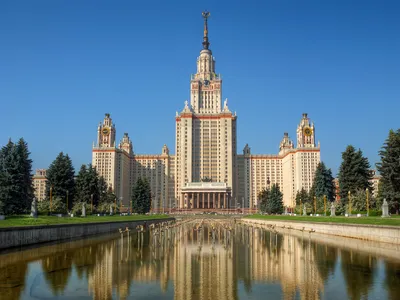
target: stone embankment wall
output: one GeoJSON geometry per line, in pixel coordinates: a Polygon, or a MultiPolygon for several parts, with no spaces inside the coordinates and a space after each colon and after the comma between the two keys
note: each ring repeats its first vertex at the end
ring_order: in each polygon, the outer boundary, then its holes
{"type": "Polygon", "coordinates": [[[168,218],[164,219],[143,220],[135,221],[124,221],[100,223],[63,224],[57,225],[31,226],[0,228],[0,249],[5,249],[14,247],[18,247],[47,242],[51,242],[70,239],[75,239],[99,234],[112,233],[117,233],[120,228],[124,230],[127,227],[132,230],[138,225],[143,225],[145,221],[147,225],[173,220],[175,218],[168,218]]]}
{"type": "Polygon", "coordinates": [[[241,222],[249,225],[264,226],[278,229],[280,228],[293,230],[337,236],[352,238],[371,241],[396,244],[400,244],[400,227],[390,226],[351,224],[325,223],[313,222],[290,221],[278,220],[267,220],[249,219],[243,218],[241,222]]]}

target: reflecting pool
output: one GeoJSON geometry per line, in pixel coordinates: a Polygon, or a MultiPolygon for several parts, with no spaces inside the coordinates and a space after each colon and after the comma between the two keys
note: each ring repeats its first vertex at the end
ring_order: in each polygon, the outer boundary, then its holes
{"type": "Polygon", "coordinates": [[[190,219],[181,221],[174,225],[150,228],[143,232],[132,231],[70,242],[48,245],[0,254],[0,299],[214,299],[400,299],[400,249],[394,245],[383,245],[348,239],[319,236],[309,233],[250,227],[227,219],[190,219]]]}

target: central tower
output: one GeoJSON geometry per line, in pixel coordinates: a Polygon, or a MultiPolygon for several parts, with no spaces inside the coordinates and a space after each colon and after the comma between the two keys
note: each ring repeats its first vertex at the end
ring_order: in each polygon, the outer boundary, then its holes
{"type": "Polygon", "coordinates": [[[209,12],[203,12],[204,24],[203,49],[200,53],[200,55],[197,60],[197,73],[191,76],[191,105],[194,113],[219,113],[221,110],[221,94],[222,81],[220,76],[215,73],[215,60],[209,47],[210,44],[208,38],[208,22],[209,12]]]}
{"type": "MultiPolygon", "coordinates": [[[[179,208],[196,208],[197,201],[184,191],[196,185],[200,187],[206,181],[209,185],[225,187],[229,192],[228,198],[234,196],[236,188],[236,116],[229,110],[227,99],[221,106],[222,90],[222,82],[221,77],[215,73],[215,60],[209,47],[208,24],[209,12],[203,12],[204,24],[203,47],[197,60],[197,72],[191,76],[190,103],[186,100],[184,109],[176,115],[176,196],[179,208]]],[[[224,207],[229,206],[229,200],[224,207]]]]}

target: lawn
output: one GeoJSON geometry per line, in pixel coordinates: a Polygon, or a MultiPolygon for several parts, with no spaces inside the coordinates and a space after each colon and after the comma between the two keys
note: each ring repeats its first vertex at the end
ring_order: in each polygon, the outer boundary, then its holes
{"type": "Polygon", "coordinates": [[[361,218],[353,217],[338,217],[340,216],[332,217],[324,217],[298,216],[276,215],[261,215],[257,214],[255,215],[251,215],[244,218],[271,220],[301,221],[306,222],[320,222],[335,223],[354,224],[377,225],[400,226],[400,216],[395,215],[389,218],[375,217],[359,217],[361,218]]]}
{"type": "Polygon", "coordinates": [[[94,222],[98,223],[105,222],[130,221],[167,218],[170,216],[164,215],[144,215],[122,216],[116,216],[98,216],[76,217],[67,217],[45,216],[40,216],[36,219],[32,218],[28,216],[7,216],[5,220],[0,220],[0,228],[8,227],[23,226],[45,225],[64,224],[68,224],[89,223],[94,222]]]}

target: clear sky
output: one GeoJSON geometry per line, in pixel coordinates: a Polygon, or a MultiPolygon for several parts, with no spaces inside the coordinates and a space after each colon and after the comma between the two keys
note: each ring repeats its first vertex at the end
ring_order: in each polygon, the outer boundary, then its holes
{"type": "Polygon", "coordinates": [[[110,113],[117,126],[117,141],[126,131],[131,136],[136,154],[159,154],[164,143],[175,153],[175,112],[183,110],[184,100],[189,99],[190,75],[196,71],[196,59],[201,49],[203,25],[201,13],[205,8],[210,11],[209,28],[210,47],[216,59],[217,72],[223,75],[223,99],[228,98],[229,107],[238,114],[238,154],[248,142],[253,153],[276,154],[283,134],[287,132],[295,140],[295,131],[303,112],[307,112],[316,125],[316,137],[321,143],[321,159],[336,173],[341,161],[341,153],[349,143],[362,150],[373,166],[378,160],[378,152],[390,129],[400,128],[400,1],[320,1],[86,1],[82,0],[34,1],[2,0],[0,4],[0,90],[1,118],[0,145],[6,144],[10,136],[14,141],[23,136],[27,141],[34,161],[33,168],[47,168],[61,150],[70,155],[77,170],[82,164],[91,162],[91,147],[96,138],[97,126],[106,113],[110,113]]]}

